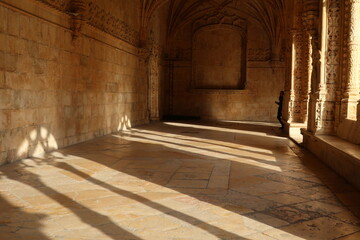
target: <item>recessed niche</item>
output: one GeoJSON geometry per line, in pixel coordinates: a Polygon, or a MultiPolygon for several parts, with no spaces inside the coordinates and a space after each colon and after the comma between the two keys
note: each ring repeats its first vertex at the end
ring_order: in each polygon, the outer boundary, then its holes
{"type": "Polygon", "coordinates": [[[193,87],[196,89],[244,89],[245,84],[246,60],[246,39],[241,29],[233,26],[217,24],[201,28],[194,34],[193,45],[193,60],[192,64],[193,70],[193,87]]]}

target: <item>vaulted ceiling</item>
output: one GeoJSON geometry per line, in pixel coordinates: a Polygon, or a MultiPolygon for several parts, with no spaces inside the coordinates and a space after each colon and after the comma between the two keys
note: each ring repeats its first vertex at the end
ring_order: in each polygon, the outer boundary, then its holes
{"type": "Polygon", "coordinates": [[[230,15],[236,15],[248,19],[262,27],[267,34],[271,43],[272,48],[277,50],[282,47],[282,40],[286,27],[286,17],[285,15],[289,2],[288,0],[141,0],[142,5],[141,14],[141,22],[143,39],[146,38],[145,33],[152,15],[157,9],[165,4],[168,4],[168,27],[167,32],[168,36],[171,36],[177,32],[183,26],[207,15],[220,13],[230,15]]]}

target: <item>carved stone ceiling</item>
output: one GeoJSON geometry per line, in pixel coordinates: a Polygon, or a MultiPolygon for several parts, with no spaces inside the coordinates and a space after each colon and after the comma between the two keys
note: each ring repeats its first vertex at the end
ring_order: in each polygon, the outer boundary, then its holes
{"type": "Polygon", "coordinates": [[[121,38],[126,38],[126,41],[136,44],[136,38],[140,38],[140,44],[146,41],[146,35],[149,23],[155,11],[165,4],[168,4],[168,28],[167,33],[169,37],[183,26],[205,16],[218,13],[230,15],[235,15],[249,20],[260,25],[268,35],[273,49],[280,48],[283,36],[286,29],[285,20],[286,6],[291,0],[137,0],[141,7],[140,11],[140,29],[131,29],[122,21],[115,18],[102,9],[97,10],[98,6],[91,1],[87,0],[38,0],[54,7],[62,11],[66,11],[66,6],[70,3],[74,5],[80,3],[82,4],[89,3],[88,12],[84,18],[90,20],[89,23],[100,28],[106,23],[110,22],[112,26],[107,26],[105,30],[107,32],[121,38]],[[125,36],[119,29],[126,29],[125,33],[131,32],[130,37],[125,36]],[[110,18],[116,20],[109,21],[110,18]]]}
{"type": "MultiPolygon", "coordinates": [[[[271,43],[273,52],[280,52],[280,48],[282,47],[282,43],[286,30],[286,16],[289,0],[169,0],[168,33],[170,37],[176,33],[181,27],[209,14],[216,14],[235,15],[257,24],[264,29],[268,36],[271,43]]],[[[166,1],[162,1],[163,5],[166,1]]]]}
{"type": "Polygon", "coordinates": [[[213,11],[218,11],[231,10],[247,16],[247,17],[255,19],[260,22],[267,21],[271,15],[282,18],[288,0],[141,0],[142,4],[142,21],[145,22],[150,19],[155,10],[164,4],[169,2],[169,14],[170,24],[169,28],[173,28],[178,25],[178,22],[190,21],[198,16],[213,11]]]}

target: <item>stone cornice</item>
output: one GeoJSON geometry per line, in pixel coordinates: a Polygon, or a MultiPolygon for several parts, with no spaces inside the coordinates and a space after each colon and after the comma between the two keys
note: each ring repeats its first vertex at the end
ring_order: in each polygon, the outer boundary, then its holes
{"type": "MultiPolygon", "coordinates": [[[[84,22],[102,31],[126,42],[134,46],[139,46],[139,32],[131,28],[127,23],[113,15],[109,12],[101,8],[95,3],[92,1],[83,1],[84,4],[86,4],[86,12],[83,12],[81,17],[84,22]]],[[[73,14],[71,8],[73,0],[35,0],[52,7],[57,10],[65,13],[72,17],[73,14]]],[[[74,1],[79,3],[79,0],[74,1]]]]}

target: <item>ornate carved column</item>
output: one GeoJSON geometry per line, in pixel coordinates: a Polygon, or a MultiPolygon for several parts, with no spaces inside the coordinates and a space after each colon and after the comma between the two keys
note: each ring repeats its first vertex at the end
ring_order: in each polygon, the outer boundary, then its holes
{"type": "Polygon", "coordinates": [[[309,50],[309,55],[308,76],[308,80],[310,83],[310,100],[308,110],[308,131],[315,134],[321,127],[321,124],[323,103],[325,95],[324,90],[324,86],[321,80],[322,53],[320,44],[319,27],[320,16],[319,11],[320,2],[317,0],[303,0],[304,7],[303,16],[304,25],[306,29],[307,35],[307,40],[310,51],[309,50]]]}
{"type": "Polygon", "coordinates": [[[326,18],[327,20],[325,32],[326,45],[325,64],[325,92],[326,92],[323,112],[322,125],[322,131],[325,133],[333,133],[335,130],[335,118],[337,95],[337,87],[340,83],[340,70],[341,32],[341,0],[326,0],[327,17],[326,18]]]}
{"type": "Polygon", "coordinates": [[[289,60],[291,59],[291,67],[290,65],[291,72],[289,77],[290,81],[289,87],[286,84],[285,92],[285,96],[288,95],[289,104],[288,109],[288,118],[286,119],[290,126],[294,123],[305,123],[307,118],[308,92],[308,84],[307,78],[304,73],[308,69],[308,65],[304,65],[307,63],[309,52],[308,48],[307,50],[308,45],[306,41],[306,37],[303,25],[303,4],[302,0],[296,0],[293,5],[292,28],[289,32],[289,36],[288,41],[291,45],[291,58],[289,56],[289,60]]]}
{"type": "Polygon", "coordinates": [[[295,47],[295,39],[296,31],[297,30],[293,29],[289,31],[289,37],[288,39],[290,47],[291,45],[290,52],[286,56],[287,58],[285,62],[289,62],[291,63],[286,66],[289,72],[288,72],[286,76],[284,92],[285,92],[284,102],[284,106],[288,111],[283,114],[283,120],[290,124],[293,120],[294,116],[294,77],[296,56],[295,47]]]}
{"type": "Polygon", "coordinates": [[[303,112],[303,105],[304,95],[303,93],[304,87],[302,83],[303,79],[303,66],[304,62],[303,53],[307,49],[304,49],[304,32],[300,28],[292,30],[292,43],[293,47],[292,52],[293,52],[292,61],[292,72],[291,81],[290,98],[289,111],[290,109],[289,117],[289,121],[297,123],[302,123],[306,121],[306,108],[303,112]]]}
{"type": "Polygon", "coordinates": [[[308,108],[308,127],[307,127],[309,131],[314,132],[315,118],[315,108],[314,104],[316,104],[316,98],[315,94],[316,90],[314,82],[315,80],[313,76],[313,68],[316,68],[316,64],[313,57],[313,52],[317,52],[318,48],[318,31],[317,27],[318,15],[318,10],[314,4],[315,1],[311,0],[303,0],[304,11],[303,12],[303,23],[306,30],[306,44],[309,51],[306,61],[307,63],[307,78],[306,82],[310,85],[310,90],[309,94],[310,100],[308,108]]]}
{"type": "Polygon", "coordinates": [[[150,120],[159,120],[160,118],[160,108],[159,110],[160,97],[160,48],[159,44],[155,41],[153,34],[152,32],[148,40],[148,43],[150,55],[148,61],[148,67],[149,89],[149,98],[150,116],[150,120]]]}
{"type": "Polygon", "coordinates": [[[360,65],[360,0],[345,0],[345,24],[346,28],[345,37],[345,43],[344,58],[348,61],[344,63],[345,67],[343,90],[343,97],[341,103],[341,113],[342,119],[348,118],[349,119],[356,119],[359,94],[360,65]]]}

